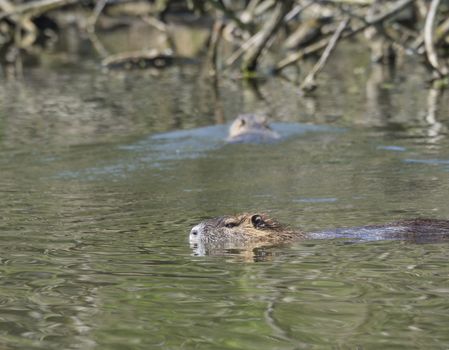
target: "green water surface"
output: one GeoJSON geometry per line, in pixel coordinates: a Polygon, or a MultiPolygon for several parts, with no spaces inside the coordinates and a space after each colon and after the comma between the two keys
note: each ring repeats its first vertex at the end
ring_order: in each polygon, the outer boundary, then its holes
{"type": "Polygon", "coordinates": [[[355,71],[344,63],[341,69],[329,69],[324,77],[334,76],[311,97],[301,97],[295,85],[275,77],[259,87],[265,101],[241,81],[221,80],[218,94],[199,77],[198,67],[175,67],[157,75],[142,73],[102,73],[94,64],[78,70],[41,68],[28,71],[24,79],[0,84],[0,349],[237,349],[449,349],[449,246],[444,243],[420,245],[397,241],[357,243],[336,240],[308,241],[271,249],[261,262],[238,252],[217,256],[195,256],[188,243],[189,229],[203,218],[252,210],[269,213],[292,226],[310,230],[388,222],[397,219],[420,217],[449,218],[449,156],[447,91],[438,100],[424,84],[423,73],[411,66],[407,75],[380,80],[375,71],[355,71]],[[273,126],[284,136],[282,142],[266,145],[225,144],[227,123],[239,112],[263,111],[272,115],[273,126]]]}

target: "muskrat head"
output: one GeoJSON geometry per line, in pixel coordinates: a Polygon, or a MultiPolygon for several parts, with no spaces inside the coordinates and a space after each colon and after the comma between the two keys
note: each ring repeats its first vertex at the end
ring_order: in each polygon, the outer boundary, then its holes
{"type": "Polygon", "coordinates": [[[237,117],[231,125],[229,131],[228,141],[233,142],[237,142],[266,141],[279,139],[279,134],[271,129],[269,125],[267,117],[265,116],[254,114],[242,114],[237,117]]]}
{"type": "Polygon", "coordinates": [[[276,221],[270,218],[266,214],[250,213],[231,216],[223,216],[205,220],[196,225],[191,229],[189,239],[191,245],[199,255],[204,255],[214,250],[221,249],[242,249],[269,246],[282,243],[292,239],[296,233],[289,230],[276,221]]]}

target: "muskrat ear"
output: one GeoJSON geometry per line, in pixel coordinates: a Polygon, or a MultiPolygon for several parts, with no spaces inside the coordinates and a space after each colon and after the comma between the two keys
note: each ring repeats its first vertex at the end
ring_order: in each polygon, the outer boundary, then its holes
{"type": "Polygon", "coordinates": [[[256,214],[251,217],[251,222],[255,228],[263,228],[265,227],[265,223],[260,215],[256,214]]]}

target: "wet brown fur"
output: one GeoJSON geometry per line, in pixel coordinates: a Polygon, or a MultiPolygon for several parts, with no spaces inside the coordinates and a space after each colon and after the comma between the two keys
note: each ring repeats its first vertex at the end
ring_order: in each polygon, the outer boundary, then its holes
{"type": "Polygon", "coordinates": [[[243,213],[234,217],[239,223],[239,228],[244,230],[246,234],[254,239],[254,240],[277,244],[299,239],[304,237],[304,235],[301,231],[293,230],[277,221],[264,213],[260,214],[243,213]],[[264,223],[264,227],[255,228],[251,220],[255,215],[259,215],[264,223]]]}
{"type": "MultiPolygon", "coordinates": [[[[203,221],[198,228],[203,236],[202,241],[215,244],[226,241],[231,242],[237,242],[241,244],[272,245],[277,245],[303,239],[313,238],[313,234],[304,232],[299,230],[294,230],[280,223],[266,214],[244,213],[239,215],[229,216],[223,216],[203,221]]],[[[379,229],[379,231],[388,228],[393,228],[391,232],[385,235],[385,239],[389,238],[406,239],[415,241],[426,240],[430,241],[433,236],[437,237],[442,236],[449,237],[449,220],[421,219],[413,219],[394,222],[387,225],[374,225],[355,228],[360,230],[367,229],[379,229]]],[[[335,231],[327,231],[330,239],[335,231]]]]}
{"type": "Polygon", "coordinates": [[[242,114],[237,117],[231,125],[229,131],[228,138],[228,142],[239,142],[264,141],[275,140],[280,137],[278,133],[272,130],[269,125],[268,120],[265,116],[261,116],[256,114],[242,114]]]}
{"type": "Polygon", "coordinates": [[[300,231],[291,229],[275,220],[266,214],[243,213],[238,215],[230,216],[223,216],[205,220],[200,224],[202,228],[198,228],[203,236],[201,240],[208,243],[216,244],[225,241],[229,241],[242,244],[255,243],[260,243],[264,245],[275,245],[284,243],[303,238],[304,234],[300,231]],[[259,225],[255,224],[255,220],[260,218],[259,225]]]}

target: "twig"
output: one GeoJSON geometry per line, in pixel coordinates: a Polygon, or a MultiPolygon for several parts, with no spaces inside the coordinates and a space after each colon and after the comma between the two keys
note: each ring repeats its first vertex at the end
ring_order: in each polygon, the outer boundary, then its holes
{"type": "Polygon", "coordinates": [[[166,33],[168,32],[167,25],[162,21],[154,17],[147,15],[143,15],[145,16],[141,16],[141,19],[147,24],[152,27],[153,27],[161,32],[166,33]]]}
{"type": "Polygon", "coordinates": [[[327,46],[323,52],[322,56],[320,58],[306,77],[300,87],[300,89],[306,91],[310,91],[316,88],[316,84],[315,80],[316,76],[323,68],[335,47],[342,33],[347,26],[349,22],[349,18],[345,18],[339,25],[334,33],[330,39],[327,46]]]}
{"type": "Polygon", "coordinates": [[[165,34],[166,40],[166,41],[168,45],[174,54],[177,51],[175,41],[171,32],[169,28],[165,22],[156,18],[151,16],[145,15],[146,16],[141,16],[141,18],[144,22],[150,26],[155,28],[161,32],[165,34]]]}
{"type": "Polygon", "coordinates": [[[260,0],[251,0],[246,7],[245,10],[241,13],[240,18],[243,21],[241,22],[247,23],[254,20],[255,12],[256,9],[260,0]]]}
{"type": "MultiPolygon", "coordinates": [[[[449,18],[445,20],[436,28],[435,33],[435,40],[436,44],[437,44],[443,40],[449,33],[449,18]]],[[[425,53],[424,52],[423,46],[424,42],[424,36],[421,32],[414,41],[411,46],[411,48],[421,54],[425,53]]]]}
{"type": "Polygon", "coordinates": [[[449,33],[449,18],[446,18],[437,28],[435,32],[435,38],[437,43],[443,40],[449,33]]]}
{"type": "Polygon", "coordinates": [[[211,70],[209,70],[209,75],[215,76],[217,72],[217,56],[219,43],[222,36],[222,32],[224,28],[224,23],[221,19],[217,19],[214,24],[210,40],[208,52],[208,60],[210,64],[211,70]]]}
{"type": "MultiPolygon", "coordinates": [[[[261,38],[263,33],[259,31],[242,44],[241,44],[239,48],[227,58],[225,62],[226,66],[230,66],[234,64],[247,50],[258,42],[261,38]]],[[[289,21],[311,5],[313,4],[313,0],[309,0],[306,4],[294,6],[296,7],[290,11],[285,17],[285,21],[287,22],[289,21]]]]}
{"type": "Polygon", "coordinates": [[[0,0],[0,7],[4,12],[12,14],[8,17],[15,25],[14,38],[14,42],[17,47],[25,48],[31,46],[35,41],[37,37],[37,29],[35,25],[31,20],[30,15],[20,15],[14,14],[16,9],[15,5],[8,0],[0,0]],[[22,34],[22,30],[25,32],[22,34]]]}
{"type": "Polygon", "coordinates": [[[87,30],[86,32],[88,38],[92,44],[94,48],[100,56],[100,57],[104,58],[109,56],[110,54],[99,39],[95,32],[93,31],[87,30]]]}
{"type": "Polygon", "coordinates": [[[243,23],[234,12],[226,7],[222,0],[206,0],[207,2],[217,9],[221,11],[229,18],[235,22],[239,28],[246,30],[248,28],[247,24],[243,23]]]}
{"type": "Polygon", "coordinates": [[[87,31],[91,33],[95,32],[95,25],[96,23],[108,0],[98,0],[93,11],[92,15],[88,18],[87,23],[87,31]]]}
{"type": "Polygon", "coordinates": [[[276,32],[280,26],[284,17],[288,13],[291,8],[292,4],[292,0],[284,0],[277,4],[272,16],[266,23],[261,30],[261,35],[260,39],[254,47],[247,51],[243,61],[242,69],[246,72],[254,72],[257,66],[258,60],[263,50],[270,39],[276,32]]]}
{"type": "Polygon", "coordinates": [[[342,15],[347,15],[364,23],[365,23],[367,19],[366,17],[354,12],[353,9],[355,7],[359,8],[362,6],[368,5],[372,5],[373,0],[369,1],[371,2],[366,4],[351,3],[349,4],[343,1],[322,0],[322,3],[328,5],[332,6],[340,11],[342,15]]]}
{"type": "Polygon", "coordinates": [[[306,4],[297,5],[290,11],[289,11],[285,17],[285,21],[288,22],[297,16],[305,9],[314,3],[312,2],[314,1],[310,0],[306,2],[306,4]]]}
{"type": "Polygon", "coordinates": [[[434,27],[437,10],[441,0],[432,0],[426,18],[424,29],[424,43],[428,60],[430,64],[434,69],[440,76],[440,77],[448,74],[447,67],[439,65],[438,58],[434,45],[434,27]]]}
{"type": "Polygon", "coordinates": [[[261,15],[265,13],[276,5],[276,0],[265,0],[257,6],[254,12],[254,14],[256,17],[261,15]]]}
{"type": "Polygon", "coordinates": [[[4,18],[12,16],[12,15],[25,14],[32,17],[54,9],[62,7],[67,5],[74,4],[79,2],[79,0],[35,0],[37,1],[30,2],[20,5],[14,6],[13,9],[0,14],[0,20],[4,18]]]}
{"type": "Polygon", "coordinates": [[[8,0],[0,0],[0,8],[5,12],[10,12],[10,13],[14,12],[15,8],[15,6],[8,0]]]}
{"type": "Polygon", "coordinates": [[[261,38],[262,36],[262,32],[258,32],[250,38],[245,42],[227,59],[226,58],[225,64],[228,66],[233,65],[237,59],[239,59],[243,54],[246,51],[252,46],[256,44],[261,38]]]}
{"type": "MultiPolygon", "coordinates": [[[[346,33],[342,34],[342,40],[353,36],[359,33],[369,27],[376,24],[381,22],[393,16],[414,2],[414,0],[399,0],[393,7],[387,11],[376,16],[373,16],[370,20],[366,20],[366,22],[355,29],[346,33]]],[[[328,39],[323,39],[309,46],[302,50],[292,54],[288,56],[276,65],[274,71],[278,72],[290,65],[295,63],[305,57],[318,51],[326,47],[328,43],[328,39]]]]}

